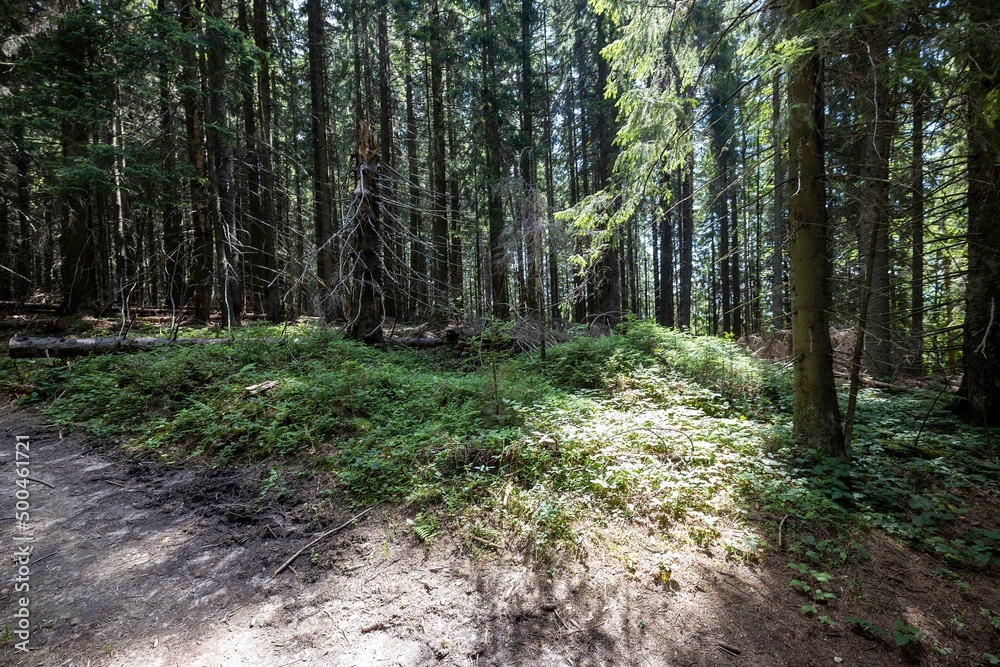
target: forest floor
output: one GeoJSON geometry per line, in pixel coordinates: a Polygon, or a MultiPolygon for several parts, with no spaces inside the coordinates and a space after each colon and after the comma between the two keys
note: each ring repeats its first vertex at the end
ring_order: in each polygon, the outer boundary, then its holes
{"type": "MultiPolygon", "coordinates": [[[[821,623],[800,613],[802,599],[790,586],[786,559],[766,555],[757,563],[735,562],[721,549],[691,548],[665,553],[653,527],[621,522],[587,534],[579,553],[542,564],[501,544],[482,551],[444,535],[420,542],[398,510],[379,506],[352,526],[307,549],[287,570],[272,578],[272,573],[304,544],[357,512],[318,493],[325,480],[302,474],[279,496],[262,499],[259,467],[168,464],[136,458],[113,442],[60,431],[34,413],[0,406],[0,476],[11,515],[15,437],[30,437],[31,504],[30,653],[15,651],[16,637],[0,650],[0,664],[65,666],[378,665],[790,665],[981,664],[983,651],[1000,643],[980,616],[980,608],[1000,609],[997,578],[966,571],[961,582],[940,575],[941,563],[880,537],[870,536],[865,544],[871,560],[836,572],[830,587],[846,602],[850,590],[865,591],[851,606],[863,607],[867,619],[899,618],[926,631],[923,640],[901,647],[881,637],[821,623]]],[[[15,563],[3,558],[3,623],[13,626],[15,563]]],[[[10,517],[0,519],[4,550],[10,549],[16,534],[10,517]]]]}
{"type": "MultiPolygon", "coordinates": [[[[551,343],[547,357],[517,349],[517,331],[497,325],[452,345],[425,350],[378,350],[347,341],[326,327],[305,321],[226,332],[214,327],[181,331],[185,338],[219,337],[218,344],[174,346],[129,354],[0,362],[0,664],[50,667],[291,665],[656,665],[671,666],[1000,665],[1000,451],[990,434],[957,420],[949,386],[868,388],[860,396],[850,459],[836,459],[803,447],[791,438],[791,377],[786,365],[755,358],[731,342],[628,321],[603,337],[576,330],[551,343]],[[21,653],[20,614],[28,614],[29,653],[21,653]],[[16,514],[18,501],[30,507],[26,526],[16,514]]],[[[80,321],[73,332],[89,335],[114,323],[80,321]]]]}

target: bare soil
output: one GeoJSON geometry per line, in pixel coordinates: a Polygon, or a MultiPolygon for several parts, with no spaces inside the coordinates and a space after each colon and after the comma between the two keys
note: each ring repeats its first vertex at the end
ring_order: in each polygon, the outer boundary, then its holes
{"type": "MultiPolygon", "coordinates": [[[[831,573],[838,600],[823,610],[837,623],[832,628],[799,612],[805,599],[790,588],[789,554],[766,554],[757,564],[727,560],[724,548],[677,547],[652,526],[596,522],[579,553],[541,564],[507,546],[466,543],[447,530],[427,544],[417,541],[397,508],[376,508],[356,524],[308,549],[285,571],[272,579],[273,571],[309,541],[359,511],[324,494],[330,480],[307,471],[284,478],[285,492],[261,493],[267,470],[256,466],[218,469],[193,464],[173,465],[130,459],[116,444],[58,431],[35,415],[5,406],[0,408],[0,541],[2,545],[0,629],[16,626],[16,537],[33,537],[30,571],[30,652],[16,651],[16,635],[0,649],[1,665],[189,667],[199,666],[566,665],[775,666],[923,664],[930,665],[979,665],[985,652],[1000,653],[1000,634],[989,627],[981,606],[1000,612],[1000,595],[995,574],[959,572],[960,586],[931,558],[882,539],[868,538],[869,561],[831,573]],[[15,437],[30,437],[31,515],[27,533],[15,524],[15,437]],[[851,614],[892,631],[893,619],[903,619],[928,634],[910,650],[851,631],[851,614]]],[[[991,501],[981,509],[987,520],[995,520],[997,508],[991,501]]]]}

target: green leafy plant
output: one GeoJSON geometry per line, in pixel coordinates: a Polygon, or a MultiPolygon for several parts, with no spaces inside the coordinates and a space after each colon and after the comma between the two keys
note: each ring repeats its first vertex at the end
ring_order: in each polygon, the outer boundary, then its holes
{"type": "Polygon", "coordinates": [[[432,540],[439,530],[439,524],[436,516],[429,513],[421,513],[412,519],[407,519],[407,523],[411,528],[412,532],[416,535],[419,540],[423,542],[428,542],[432,540]]]}
{"type": "Polygon", "coordinates": [[[935,639],[932,646],[933,650],[939,654],[945,656],[951,654],[954,650],[953,648],[945,646],[939,643],[939,641],[935,639]]]}
{"type": "Polygon", "coordinates": [[[980,608],[981,614],[986,618],[988,623],[996,633],[1000,634],[1000,614],[995,613],[986,608],[980,608]]]}
{"type": "Polygon", "coordinates": [[[923,632],[918,628],[898,619],[894,621],[894,630],[892,635],[896,645],[901,647],[918,644],[922,642],[924,638],[923,632]]]}
{"type": "Polygon", "coordinates": [[[888,639],[888,634],[885,630],[878,626],[855,616],[848,618],[848,622],[857,633],[870,639],[888,639]]]}
{"type": "MultiPolygon", "coordinates": [[[[791,579],[790,586],[809,596],[815,602],[820,603],[824,603],[837,598],[836,594],[823,590],[817,586],[810,584],[804,579],[791,579]]],[[[808,578],[815,584],[830,582],[834,578],[830,574],[812,569],[808,565],[801,563],[789,563],[788,566],[802,575],[808,574],[808,578]]]]}

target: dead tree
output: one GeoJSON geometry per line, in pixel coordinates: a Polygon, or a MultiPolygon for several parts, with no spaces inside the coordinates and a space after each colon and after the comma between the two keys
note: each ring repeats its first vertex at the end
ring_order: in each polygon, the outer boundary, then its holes
{"type": "Polygon", "coordinates": [[[385,341],[382,326],[385,317],[382,284],[382,241],[380,233],[380,164],[379,145],[374,132],[367,122],[360,121],[358,129],[358,146],[356,154],[356,185],[345,218],[345,239],[341,285],[345,313],[347,320],[346,335],[353,339],[374,345],[385,346],[385,341]]]}
{"type": "Polygon", "coordinates": [[[135,338],[103,337],[82,339],[65,337],[31,337],[23,338],[16,335],[9,340],[8,349],[11,358],[65,358],[95,354],[109,354],[119,352],[138,352],[156,347],[217,344],[227,342],[229,339],[203,339],[135,338]]]}

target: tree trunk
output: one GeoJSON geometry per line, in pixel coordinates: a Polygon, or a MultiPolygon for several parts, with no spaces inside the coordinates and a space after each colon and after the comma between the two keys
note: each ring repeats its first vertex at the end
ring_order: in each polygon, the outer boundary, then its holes
{"type": "MultiPolygon", "coordinates": [[[[166,287],[164,293],[167,305],[173,312],[181,308],[184,289],[184,267],[181,255],[182,251],[182,214],[171,191],[164,196],[161,212],[162,218],[163,252],[163,275],[166,287]]],[[[166,62],[161,62],[158,75],[159,79],[160,150],[164,161],[164,173],[171,175],[175,174],[175,166],[174,105],[168,68],[166,62]]],[[[165,0],[158,0],[157,11],[164,15],[169,12],[165,0]]],[[[157,302],[154,288],[153,303],[157,302]]],[[[153,251],[151,246],[150,251],[152,257],[153,251]]]]}
{"type": "MultiPolygon", "coordinates": [[[[78,163],[90,158],[88,145],[90,130],[84,123],[85,114],[66,114],[60,122],[62,162],[67,174],[62,183],[64,214],[61,243],[62,248],[61,285],[62,293],[61,314],[72,314],[88,308],[94,308],[98,297],[98,234],[89,199],[94,193],[89,175],[79,173],[78,163]]],[[[59,28],[61,54],[69,70],[65,75],[69,81],[86,83],[90,76],[87,71],[88,45],[84,36],[72,32],[71,28],[64,26],[59,28]]]]}
{"type": "Polygon", "coordinates": [[[253,0],[252,31],[248,21],[246,0],[239,1],[240,28],[263,54],[259,61],[257,75],[247,72],[244,85],[243,111],[247,148],[245,161],[249,170],[247,181],[249,247],[246,254],[248,282],[247,289],[248,307],[275,323],[281,319],[281,307],[277,271],[276,244],[276,219],[273,201],[273,171],[271,125],[270,64],[270,40],[266,9],[266,0],[253,0]]]}
{"type": "Polygon", "coordinates": [[[781,73],[776,71],[773,82],[771,140],[773,147],[773,173],[772,246],[771,269],[772,278],[771,291],[771,320],[773,331],[783,330],[786,326],[784,287],[784,267],[783,250],[787,232],[784,205],[784,184],[785,178],[783,163],[783,132],[781,128],[781,104],[780,87],[781,73]]]}
{"type": "MultiPolygon", "coordinates": [[[[824,135],[824,104],[820,56],[812,54],[799,57],[790,69],[788,86],[789,132],[789,173],[796,176],[795,189],[789,203],[793,349],[794,398],[793,429],[797,441],[803,445],[816,447],[834,456],[846,456],[833,373],[832,347],[829,334],[829,315],[831,307],[829,229],[825,198],[824,135]]],[[[790,34],[795,34],[794,26],[816,7],[815,0],[792,0],[788,10],[790,34]]]]}
{"type": "MultiPolygon", "coordinates": [[[[393,143],[391,64],[389,51],[388,10],[388,0],[380,0],[378,10],[379,107],[380,118],[379,125],[380,162],[390,171],[395,167],[394,141],[393,143]]],[[[391,221],[395,218],[396,212],[394,207],[391,203],[394,199],[390,179],[385,179],[381,184],[382,192],[382,204],[388,224],[383,225],[383,233],[386,239],[383,250],[386,278],[383,282],[385,311],[387,317],[398,318],[402,309],[399,300],[401,296],[398,280],[400,272],[399,265],[402,255],[401,238],[391,221]]]]}
{"type": "Polygon", "coordinates": [[[209,196],[207,184],[208,177],[204,144],[204,122],[198,59],[198,54],[192,43],[196,41],[200,28],[194,0],[181,0],[181,23],[189,34],[189,40],[184,47],[184,60],[183,73],[185,88],[183,93],[188,147],[188,161],[192,169],[190,184],[192,219],[194,234],[193,260],[190,273],[195,319],[201,322],[208,322],[211,314],[213,256],[211,230],[209,223],[209,196]]]}
{"type": "MultiPolygon", "coordinates": [[[[241,325],[242,305],[242,289],[240,271],[240,245],[235,215],[235,203],[232,170],[232,148],[228,123],[228,106],[226,98],[227,48],[218,30],[208,30],[209,113],[207,118],[208,136],[208,148],[211,159],[210,175],[215,204],[214,214],[215,232],[222,277],[222,310],[223,326],[236,327],[241,325]]],[[[206,0],[206,13],[219,22],[224,19],[221,0],[206,0]]]]}
{"type": "Polygon", "coordinates": [[[496,51],[491,42],[493,26],[492,0],[482,0],[482,7],[484,14],[485,31],[491,38],[484,42],[482,51],[483,79],[482,99],[484,126],[485,170],[487,198],[488,239],[490,262],[490,274],[492,313],[496,319],[506,319],[510,313],[506,249],[504,237],[503,190],[503,162],[500,113],[498,107],[496,51]]]}
{"type": "Polygon", "coordinates": [[[679,275],[680,293],[678,309],[678,326],[683,332],[691,329],[693,255],[693,230],[694,226],[693,205],[693,182],[694,160],[693,152],[688,152],[685,166],[679,171],[680,186],[679,210],[680,214],[680,258],[679,275]]]}
{"type": "Polygon", "coordinates": [[[362,24],[361,15],[362,9],[360,0],[350,0],[347,4],[351,25],[353,76],[353,99],[354,103],[353,114],[356,119],[367,119],[366,102],[364,94],[362,46],[362,24]]]}
{"type": "Polygon", "coordinates": [[[537,292],[535,288],[537,280],[535,256],[535,228],[538,224],[537,199],[537,180],[535,147],[533,129],[533,77],[531,57],[532,41],[531,25],[533,9],[533,0],[520,0],[520,39],[518,46],[520,65],[520,152],[519,169],[523,185],[522,217],[523,236],[525,247],[527,288],[525,292],[525,302],[528,312],[537,319],[541,319],[537,292]]]}
{"type": "Polygon", "coordinates": [[[330,199],[330,169],[327,142],[327,115],[325,61],[323,50],[325,39],[321,0],[306,0],[309,71],[311,98],[311,130],[313,165],[313,210],[316,251],[317,273],[320,307],[320,314],[329,322],[336,314],[329,296],[334,282],[332,209],[330,199]]]}
{"type": "Polygon", "coordinates": [[[911,244],[911,329],[910,334],[913,357],[910,366],[911,373],[921,377],[924,373],[923,353],[924,274],[924,197],[925,199],[923,146],[924,122],[927,90],[922,86],[916,86],[914,90],[913,110],[912,145],[911,244]]]}
{"type": "MultiPolygon", "coordinates": [[[[608,25],[604,15],[598,15],[596,20],[597,36],[595,44],[595,57],[597,61],[597,84],[594,94],[594,105],[596,110],[595,129],[597,144],[597,154],[594,161],[594,171],[595,191],[601,191],[608,187],[611,168],[614,162],[613,146],[615,115],[614,100],[605,99],[605,95],[610,69],[601,52],[608,43],[607,33],[608,25]]],[[[597,261],[594,288],[597,298],[595,315],[599,316],[606,325],[613,325],[621,319],[621,273],[619,263],[622,239],[619,230],[613,230],[610,235],[607,249],[597,261]]]]}
{"type": "Polygon", "coordinates": [[[15,126],[14,136],[15,150],[14,159],[16,174],[16,203],[14,208],[17,219],[17,227],[19,234],[19,244],[8,246],[18,254],[14,263],[17,274],[13,283],[13,296],[18,299],[25,299],[30,295],[32,284],[32,255],[30,221],[29,159],[25,144],[24,127],[18,122],[15,126]]]}
{"type": "MultiPolygon", "coordinates": [[[[658,315],[658,321],[663,327],[675,327],[674,280],[674,241],[673,216],[670,203],[663,194],[661,198],[660,214],[659,218],[654,224],[659,224],[659,278],[661,297],[658,315]]],[[[670,188],[665,182],[664,187],[670,188]]]]}
{"type": "Polygon", "coordinates": [[[544,140],[546,149],[545,156],[546,217],[548,252],[549,293],[550,298],[551,318],[556,321],[560,316],[560,294],[558,255],[555,237],[555,196],[553,130],[553,96],[554,92],[550,86],[550,68],[547,49],[548,41],[545,40],[545,76],[544,80],[545,90],[544,140]]]}
{"type": "Polygon", "coordinates": [[[1000,206],[1000,113],[995,98],[997,83],[1000,79],[1000,48],[990,26],[995,26],[1000,17],[1000,6],[992,0],[975,0],[971,5],[970,17],[978,26],[971,38],[970,60],[972,80],[967,94],[969,155],[968,160],[968,274],[966,282],[966,316],[964,326],[964,376],[961,393],[967,398],[971,424],[1000,426],[1000,287],[1000,226],[995,219],[1000,206]]]}
{"type": "Polygon", "coordinates": [[[737,339],[744,334],[744,324],[741,282],[741,260],[738,213],[738,190],[734,173],[730,172],[731,179],[729,188],[730,206],[730,269],[732,316],[732,333],[737,339]]]}
{"type": "Polygon", "coordinates": [[[412,40],[409,21],[404,36],[405,95],[406,101],[406,147],[408,167],[409,199],[410,271],[409,307],[408,312],[411,317],[416,317],[427,308],[426,291],[426,256],[423,232],[417,148],[417,128],[413,90],[412,63],[412,40]]]}
{"type": "MultiPolygon", "coordinates": [[[[458,156],[459,152],[457,129],[460,120],[451,112],[447,125],[449,186],[448,184],[450,209],[449,207],[450,228],[448,244],[449,299],[460,311],[464,309],[463,288],[463,280],[464,274],[463,265],[461,211],[461,200],[458,156]]],[[[454,69],[449,65],[446,72],[446,81],[450,90],[455,84],[452,78],[454,69]]]]}
{"type": "Polygon", "coordinates": [[[730,253],[730,230],[728,184],[728,172],[727,157],[720,151],[716,158],[719,172],[715,180],[720,184],[721,190],[717,190],[714,197],[718,207],[718,228],[719,250],[720,283],[722,307],[722,333],[733,333],[732,321],[733,307],[731,299],[732,292],[730,270],[731,266],[730,253]]]}
{"type": "MultiPolygon", "coordinates": [[[[89,185],[80,183],[68,189],[65,198],[65,218],[62,241],[62,286],[63,298],[60,310],[61,314],[73,314],[88,308],[95,308],[98,294],[97,277],[97,249],[95,245],[96,232],[88,200],[89,185]]],[[[63,164],[69,169],[77,159],[87,158],[87,133],[77,121],[67,120],[62,122],[63,164]]]]}
{"type": "Polygon", "coordinates": [[[864,143],[865,148],[861,166],[863,183],[861,228],[865,239],[873,237],[877,238],[871,276],[870,299],[864,349],[867,370],[877,378],[891,378],[893,374],[891,351],[889,261],[888,200],[886,190],[889,177],[889,154],[891,149],[893,129],[893,104],[885,78],[888,74],[884,67],[888,57],[888,45],[884,34],[870,40],[869,54],[863,58],[868,64],[868,72],[872,85],[868,98],[872,103],[867,111],[870,116],[870,129],[864,143]]]}
{"type": "Polygon", "coordinates": [[[374,132],[368,124],[359,120],[356,177],[356,184],[345,222],[348,264],[351,268],[350,287],[344,299],[347,322],[346,335],[350,338],[372,345],[384,346],[385,342],[382,327],[384,320],[384,311],[382,301],[382,278],[380,224],[380,181],[379,147],[374,132]]]}
{"type": "Polygon", "coordinates": [[[439,4],[436,0],[431,8],[433,29],[432,36],[428,44],[430,52],[431,96],[431,115],[430,160],[432,208],[431,229],[433,253],[432,274],[435,310],[440,313],[446,311],[448,306],[448,212],[445,148],[445,124],[443,70],[443,45],[442,34],[444,27],[439,4]]]}

